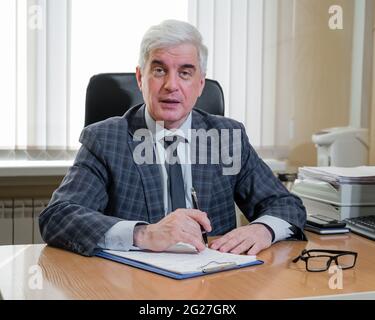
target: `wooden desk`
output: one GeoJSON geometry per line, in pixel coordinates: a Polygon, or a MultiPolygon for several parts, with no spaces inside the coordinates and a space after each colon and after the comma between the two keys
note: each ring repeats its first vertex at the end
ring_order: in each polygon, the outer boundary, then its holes
{"type": "Polygon", "coordinates": [[[283,241],[262,252],[259,257],[265,264],[232,271],[228,271],[186,280],[176,280],[96,257],[85,257],[62,250],[43,245],[17,246],[0,246],[0,289],[4,299],[276,299],[295,298],[371,291],[375,291],[375,242],[352,234],[345,235],[323,236],[308,233],[309,242],[293,241],[283,241]],[[358,259],[355,268],[343,271],[343,289],[329,289],[329,280],[332,275],[327,272],[313,273],[305,271],[304,262],[297,264],[289,263],[305,248],[317,248],[351,250],[358,252],[358,259]],[[39,284],[42,288],[38,289],[39,284]]]}

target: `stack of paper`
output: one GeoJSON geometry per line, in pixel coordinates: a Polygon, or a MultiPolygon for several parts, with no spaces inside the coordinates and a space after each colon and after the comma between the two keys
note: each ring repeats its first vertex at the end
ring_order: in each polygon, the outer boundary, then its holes
{"type": "Polygon", "coordinates": [[[328,182],[334,184],[375,184],[375,166],[361,166],[357,167],[305,167],[299,168],[298,179],[311,179],[323,181],[328,182]]]}

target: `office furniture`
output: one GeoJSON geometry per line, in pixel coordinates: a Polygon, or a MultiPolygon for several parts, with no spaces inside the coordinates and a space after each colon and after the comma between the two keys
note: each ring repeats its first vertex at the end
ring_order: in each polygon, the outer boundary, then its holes
{"type": "Polygon", "coordinates": [[[317,164],[319,167],[324,166],[351,167],[366,165],[368,165],[369,141],[368,128],[346,127],[335,127],[333,128],[324,129],[312,135],[312,141],[317,148],[317,164]]]}
{"type": "Polygon", "coordinates": [[[183,280],[176,280],[97,257],[85,257],[63,250],[43,245],[17,246],[0,246],[0,289],[4,299],[185,299],[295,299],[309,297],[343,294],[343,298],[354,297],[371,291],[375,292],[375,242],[353,234],[322,236],[306,232],[309,242],[297,241],[283,241],[275,244],[257,256],[266,263],[262,265],[213,274],[198,278],[183,280]],[[358,252],[357,265],[352,269],[343,271],[342,289],[336,289],[332,286],[334,274],[326,272],[315,273],[306,271],[304,263],[292,264],[292,259],[299,255],[304,248],[337,249],[349,250],[358,252]]]}
{"type": "Polygon", "coordinates": [[[374,197],[375,191],[375,167],[370,166],[350,167],[307,167],[305,166],[298,169],[298,179],[295,180],[290,192],[301,198],[308,214],[314,215],[318,214],[336,220],[344,220],[350,218],[374,214],[375,210],[375,201],[374,197]]]}
{"type": "MultiPolygon", "coordinates": [[[[95,75],[90,79],[86,93],[85,118],[85,126],[105,119],[114,116],[122,116],[130,107],[143,102],[143,98],[136,81],[135,73],[103,73],[95,75]]],[[[195,107],[203,110],[209,113],[217,115],[224,115],[224,101],[223,90],[218,82],[210,79],[206,79],[205,86],[201,96],[196,103],[195,107]]]]}

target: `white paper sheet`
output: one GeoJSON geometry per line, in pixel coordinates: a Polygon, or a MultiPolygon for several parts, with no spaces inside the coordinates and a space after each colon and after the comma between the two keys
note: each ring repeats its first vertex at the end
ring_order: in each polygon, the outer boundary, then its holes
{"type": "Polygon", "coordinates": [[[224,253],[207,248],[205,250],[199,253],[181,253],[163,252],[131,251],[126,252],[122,251],[105,250],[105,252],[125,258],[145,263],[158,268],[181,274],[185,274],[197,272],[201,272],[205,269],[225,267],[226,266],[236,264],[238,265],[257,261],[256,256],[238,255],[228,253],[224,253]]]}

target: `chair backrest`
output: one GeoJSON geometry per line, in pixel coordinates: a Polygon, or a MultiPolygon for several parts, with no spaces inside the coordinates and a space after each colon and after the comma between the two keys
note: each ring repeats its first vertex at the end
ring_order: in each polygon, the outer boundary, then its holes
{"type": "MultiPolygon", "coordinates": [[[[85,120],[85,126],[105,119],[114,116],[122,116],[130,107],[143,102],[143,98],[136,81],[135,73],[104,73],[95,75],[91,78],[86,91],[85,120]]],[[[206,79],[205,87],[201,96],[194,107],[216,115],[224,115],[224,101],[223,90],[218,82],[210,79],[206,79]]]]}

